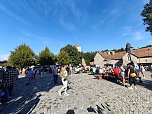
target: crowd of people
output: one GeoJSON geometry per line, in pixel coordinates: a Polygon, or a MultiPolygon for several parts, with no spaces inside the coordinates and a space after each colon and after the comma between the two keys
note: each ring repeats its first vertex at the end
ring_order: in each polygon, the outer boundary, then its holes
{"type": "Polygon", "coordinates": [[[125,67],[124,64],[120,64],[120,66],[116,66],[114,67],[110,66],[98,67],[98,66],[96,67],[94,66],[90,69],[92,74],[97,74],[102,75],[103,78],[109,78],[114,77],[112,78],[116,79],[116,81],[121,83],[124,87],[125,85],[126,84],[124,83],[129,82],[130,86],[129,89],[133,89],[133,86],[131,85],[134,85],[134,88],[137,89],[136,85],[137,79],[138,79],[141,84],[142,82],[142,78],[145,78],[144,72],[145,70],[143,65],[141,64],[142,65],[138,65],[138,64],[133,62],[132,60],[130,63],[128,63],[125,67]],[[142,75],[142,77],[138,75],[141,73],[142,75]]]}
{"type": "Polygon", "coordinates": [[[1,103],[6,102],[8,102],[13,96],[14,85],[19,76],[19,75],[26,78],[27,80],[28,81],[24,84],[28,86],[32,83],[33,83],[32,81],[38,78],[43,78],[47,74],[51,76],[53,76],[53,80],[55,81],[51,82],[55,84],[53,85],[56,85],[60,83],[59,80],[60,77],[62,82],[63,86],[59,91],[59,95],[61,96],[63,91],[65,92],[65,95],[69,95],[67,93],[67,89],[69,89],[69,83],[70,83],[69,79],[71,79],[68,77],[72,75],[72,68],[71,64],[69,65],[56,65],[46,66],[41,66],[27,67],[20,70],[15,67],[8,66],[6,67],[0,68],[0,101],[1,103]]]}
{"type": "Polygon", "coordinates": [[[26,83],[26,85],[30,85],[31,81],[34,79],[38,78],[42,78],[46,75],[44,74],[51,74],[53,71],[55,65],[50,65],[52,66],[36,66],[26,67],[21,70],[20,73],[22,77],[26,77],[28,79],[28,83],[26,83]]]}
{"type": "MultiPolygon", "coordinates": [[[[63,85],[59,91],[58,90],[59,97],[60,95],[61,97],[64,90],[64,94],[68,96],[67,90],[69,89],[70,79],[71,74],[72,76],[73,70],[71,64],[69,65],[52,65],[48,67],[44,67],[40,66],[23,68],[21,72],[19,72],[19,70],[17,68],[9,66],[5,68],[0,68],[0,102],[5,102],[9,101],[10,97],[11,99],[13,95],[13,90],[15,81],[18,79],[19,74],[26,77],[28,81],[26,84],[27,86],[31,84],[33,79],[39,78],[43,78],[46,73],[47,73],[51,76],[53,76],[54,82],[53,80],[54,85],[60,84],[59,83],[59,78],[60,78],[63,85]]],[[[122,63],[119,67],[115,66],[115,67],[110,66],[106,66],[102,68],[100,67],[91,67],[90,70],[92,74],[97,74],[103,77],[104,78],[115,77],[113,78],[117,80],[116,81],[121,83],[124,87],[127,81],[131,85],[127,88],[132,89],[137,89],[136,85],[137,81],[137,77],[140,83],[142,83],[142,78],[145,78],[144,72],[145,70],[143,66],[141,64],[139,67],[137,63],[130,62],[125,67],[122,63]],[[140,76],[139,75],[140,72],[142,75],[142,77],[140,76]]],[[[151,77],[152,79],[152,75],[151,73],[151,77]]],[[[152,69],[151,72],[152,74],[152,69]]]]}

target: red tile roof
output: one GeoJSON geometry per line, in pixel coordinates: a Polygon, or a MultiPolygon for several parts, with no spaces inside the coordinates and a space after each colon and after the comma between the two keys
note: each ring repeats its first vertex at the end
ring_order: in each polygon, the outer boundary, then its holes
{"type": "Polygon", "coordinates": [[[99,53],[105,60],[109,60],[114,59],[112,60],[116,59],[114,60],[119,59],[120,59],[124,56],[126,52],[124,50],[123,52],[119,52],[112,54],[114,55],[109,55],[105,53],[101,52],[99,53]]]}
{"type": "MultiPolygon", "coordinates": [[[[132,54],[138,57],[152,57],[152,47],[146,47],[148,48],[144,48],[133,50],[132,54]]],[[[124,50],[123,52],[119,52],[115,53],[112,55],[108,55],[107,53],[99,52],[100,55],[106,60],[115,60],[122,59],[122,58],[126,53],[124,50]]]]}
{"type": "Polygon", "coordinates": [[[103,58],[107,58],[105,57],[110,56],[108,54],[103,52],[99,52],[99,53],[103,58]]]}
{"type": "Polygon", "coordinates": [[[122,52],[118,52],[113,55],[110,55],[110,59],[116,60],[121,59],[122,59],[122,58],[125,54],[127,52],[124,51],[122,52]]]}
{"type": "Polygon", "coordinates": [[[134,54],[138,57],[152,57],[152,47],[146,47],[148,48],[143,48],[135,50],[133,50],[133,54],[134,54]]]}

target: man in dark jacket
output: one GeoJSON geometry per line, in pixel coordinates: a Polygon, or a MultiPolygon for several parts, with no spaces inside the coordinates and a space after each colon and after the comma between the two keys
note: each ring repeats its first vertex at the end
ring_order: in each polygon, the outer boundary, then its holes
{"type": "Polygon", "coordinates": [[[13,89],[15,80],[16,76],[15,78],[16,75],[16,71],[10,66],[8,66],[4,74],[2,81],[2,85],[3,85],[5,89],[8,89],[9,96],[13,96],[13,89]]]}

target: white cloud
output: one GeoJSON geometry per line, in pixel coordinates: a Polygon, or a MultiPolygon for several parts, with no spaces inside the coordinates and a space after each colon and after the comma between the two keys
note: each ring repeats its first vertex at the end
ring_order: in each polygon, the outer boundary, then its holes
{"type": "Polygon", "coordinates": [[[120,12],[116,9],[113,9],[110,14],[110,16],[118,14],[120,12]]]}
{"type": "Polygon", "coordinates": [[[59,22],[61,25],[62,26],[66,29],[70,31],[77,29],[76,28],[76,27],[74,23],[66,22],[62,16],[59,20],[59,22]]]}
{"type": "Polygon", "coordinates": [[[9,54],[0,54],[0,61],[7,60],[8,60],[9,54]]]}
{"type": "Polygon", "coordinates": [[[122,28],[123,32],[122,36],[125,36],[130,35],[133,30],[132,31],[132,26],[127,26],[122,28]]]}
{"type": "Polygon", "coordinates": [[[142,0],[142,1],[144,4],[149,3],[149,0],[142,0]]]}
{"type": "Polygon", "coordinates": [[[112,22],[116,20],[117,18],[114,17],[118,16],[119,12],[119,10],[115,8],[116,9],[114,9],[110,11],[105,10],[103,11],[102,12],[100,22],[102,25],[105,21],[107,23],[108,22],[112,22]],[[105,15],[104,18],[102,15],[105,15]],[[107,16],[107,14],[108,14],[108,15],[107,16]]]}
{"type": "Polygon", "coordinates": [[[144,39],[145,37],[145,35],[140,32],[135,32],[133,36],[134,40],[139,41],[144,39]]]}
{"type": "Polygon", "coordinates": [[[149,44],[152,44],[152,40],[148,40],[147,43],[147,44],[151,45],[149,44]]]}
{"type": "MultiPolygon", "coordinates": [[[[22,34],[28,37],[37,39],[40,40],[43,38],[39,36],[30,32],[26,31],[21,31],[22,34]]],[[[30,38],[28,38],[28,39],[29,39],[30,38]]]]}
{"type": "Polygon", "coordinates": [[[132,26],[127,26],[122,28],[125,29],[125,30],[130,32],[131,30],[132,32],[132,26]]]}
{"type": "Polygon", "coordinates": [[[19,37],[18,39],[24,43],[34,43],[41,42],[41,45],[45,46],[49,46],[47,45],[51,44],[51,46],[54,41],[53,38],[49,36],[49,37],[36,34],[35,32],[35,34],[28,31],[27,31],[21,30],[23,31],[19,31],[23,34],[23,37],[19,37]]]}
{"type": "Polygon", "coordinates": [[[70,1],[66,2],[66,4],[75,17],[79,19],[81,17],[81,13],[80,9],[76,6],[76,2],[75,2],[71,0],[68,0],[70,1]]]}
{"type": "Polygon", "coordinates": [[[28,23],[28,22],[19,16],[13,13],[7,8],[3,5],[1,3],[0,6],[0,10],[7,14],[9,16],[16,20],[24,23],[28,23]]]}
{"type": "Polygon", "coordinates": [[[80,0],[59,0],[59,3],[57,4],[61,5],[57,7],[59,7],[58,14],[61,14],[57,16],[60,18],[58,20],[61,26],[68,30],[76,30],[78,31],[77,27],[78,27],[82,25],[86,22],[87,19],[88,21],[88,8],[91,4],[92,0],[78,1],[80,0]],[[83,7],[80,7],[80,4],[84,4],[83,7]],[[69,16],[70,14],[70,18],[69,16]]]}

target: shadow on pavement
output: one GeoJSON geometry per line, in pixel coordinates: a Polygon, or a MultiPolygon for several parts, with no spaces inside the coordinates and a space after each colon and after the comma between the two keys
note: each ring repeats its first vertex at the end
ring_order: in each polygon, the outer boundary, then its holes
{"type": "Polygon", "coordinates": [[[11,113],[16,114],[25,114],[29,113],[30,114],[32,111],[36,106],[39,102],[41,95],[43,95],[43,93],[47,92],[55,86],[57,86],[61,84],[60,82],[58,85],[54,85],[54,80],[52,75],[50,74],[48,75],[46,75],[42,78],[38,77],[40,78],[33,79],[29,85],[26,85],[28,81],[28,80],[25,76],[24,78],[20,78],[15,82],[14,89],[14,94],[12,99],[10,99],[10,101],[6,103],[0,104],[0,114],[7,114],[11,113]]]}
{"type": "Polygon", "coordinates": [[[74,110],[73,109],[69,109],[71,110],[68,110],[66,114],[75,114],[74,110]]]}
{"type": "Polygon", "coordinates": [[[152,91],[152,80],[143,80],[143,83],[139,83],[140,86],[142,86],[147,89],[152,91]]]}
{"type": "Polygon", "coordinates": [[[94,108],[90,106],[91,107],[87,108],[87,110],[89,113],[102,114],[106,114],[108,111],[110,114],[111,110],[108,104],[104,103],[106,104],[102,104],[101,102],[101,106],[97,105],[96,104],[96,109],[94,109],[94,108]]]}
{"type": "Polygon", "coordinates": [[[31,100],[26,104],[22,107],[21,107],[15,112],[18,114],[18,113],[22,114],[26,113],[24,114],[31,114],[34,109],[37,105],[40,100],[40,96],[42,95],[38,95],[37,97],[31,100]],[[25,109],[25,107],[26,107],[26,108],[25,109]]]}
{"type": "Polygon", "coordinates": [[[94,112],[92,113],[96,113],[96,112],[94,108],[90,106],[90,107],[87,108],[87,110],[89,113],[94,112]]]}

